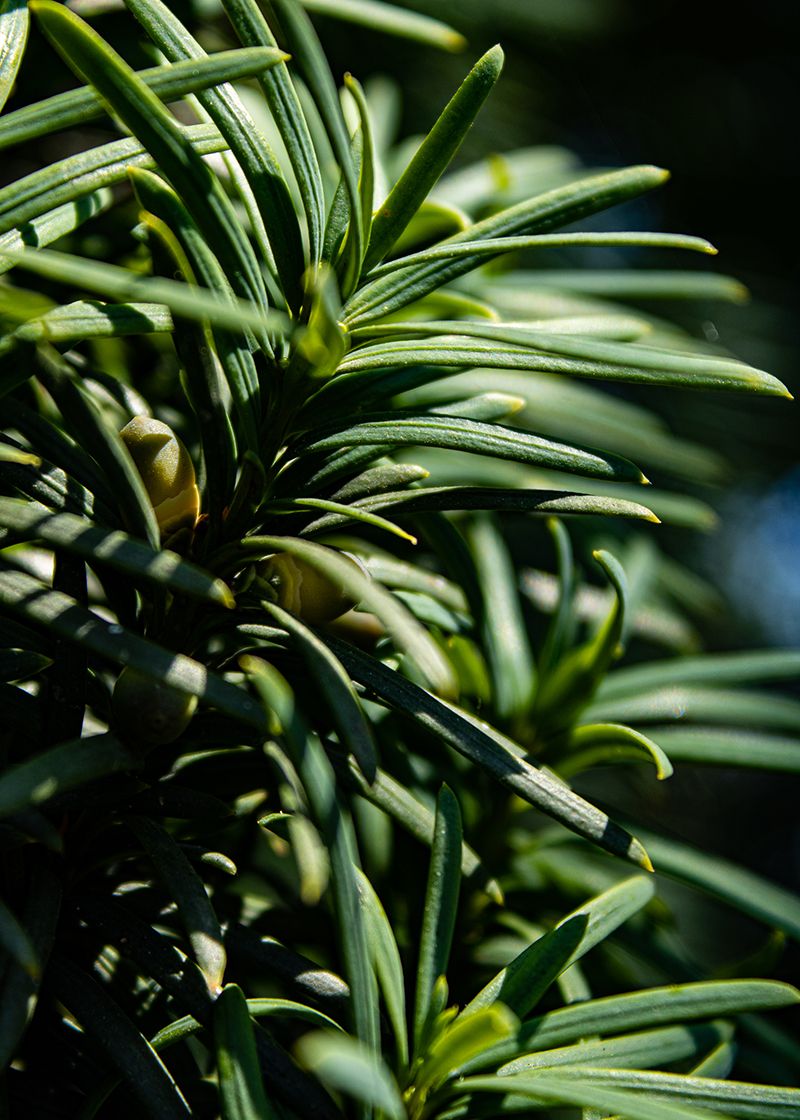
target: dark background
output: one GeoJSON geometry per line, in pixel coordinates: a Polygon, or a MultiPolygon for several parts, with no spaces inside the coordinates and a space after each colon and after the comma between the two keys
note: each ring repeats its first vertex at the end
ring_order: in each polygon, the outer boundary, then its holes
{"type": "MultiPolygon", "coordinates": [[[[798,205],[797,121],[800,109],[799,56],[792,5],[783,0],[740,5],[703,0],[449,0],[428,0],[415,6],[446,19],[469,37],[467,50],[454,55],[376,35],[351,25],[318,19],[337,74],[350,69],[363,79],[374,68],[393,73],[405,91],[405,131],[426,131],[472,61],[497,40],[506,51],[506,68],[461,157],[532,144],[560,144],[575,150],[590,167],[654,162],[672,171],[672,181],[648,202],[654,227],[707,236],[721,251],[712,266],[741,278],[752,291],[754,307],[720,315],[726,343],[751,360],[798,386],[797,358],[800,329],[795,311],[799,292],[800,211],[798,205]]],[[[793,459],[796,419],[784,411],[781,435],[787,462],[793,459]]]]}
{"type": "MultiPolygon", "coordinates": [[[[589,168],[653,162],[671,171],[667,186],[610,217],[611,227],[676,231],[708,237],[719,249],[718,258],[666,253],[635,261],[636,266],[712,269],[741,279],[752,294],[748,304],[645,305],[676,318],[700,338],[710,324],[731,353],[776,375],[800,396],[800,268],[800,206],[796,132],[800,109],[800,58],[793,5],[781,0],[742,5],[703,0],[404,0],[405,4],[444,18],[469,38],[464,52],[448,54],[328,19],[317,19],[337,77],[349,69],[365,80],[371,72],[391,72],[404,91],[403,133],[425,132],[474,60],[496,41],[506,50],[506,68],[457,160],[463,163],[491,152],[535,144],[560,144],[575,151],[589,168]]],[[[724,643],[800,645],[800,448],[797,406],[784,401],[648,389],[641,399],[666,417],[676,432],[725,451],[732,466],[729,493],[703,494],[723,513],[722,529],[703,540],[684,539],[679,546],[690,561],[728,592],[737,623],[719,637],[724,643]]]]}

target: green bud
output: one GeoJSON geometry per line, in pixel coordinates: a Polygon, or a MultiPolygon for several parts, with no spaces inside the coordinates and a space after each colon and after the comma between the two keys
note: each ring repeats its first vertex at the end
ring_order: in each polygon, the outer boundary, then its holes
{"type": "Polygon", "coordinates": [[[141,477],[153,507],[163,538],[171,536],[181,529],[194,527],[199,514],[199,496],[193,463],[185,446],[168,425],[149,417],[136,416],[121,430],[120,435],[128,450],[141,477]]]}
{"type": "MultiPolygon", "coordinates": [[[[266,559],[258,565],[258,575],[269,584],[271,596],[278,605],[312,626],[333,621],[357,605],[357,601],[337,582],[300,558],[281,552],[266,559]]],[[[340,551],[338,555],[354,566],[362,574],[366,574],[363,566],[354,558],[340,551]]]]}
{"type": "Polygon", "coordinates": [[[112,705],[115,729],[121,738],[132,743],[152,746],[168,744],[178,738],[189,724],[197,705],[197,698],[180,692],[170,685],[147,676],[131,666],[126,666],[121,672],[114,687],[112,705]]]}

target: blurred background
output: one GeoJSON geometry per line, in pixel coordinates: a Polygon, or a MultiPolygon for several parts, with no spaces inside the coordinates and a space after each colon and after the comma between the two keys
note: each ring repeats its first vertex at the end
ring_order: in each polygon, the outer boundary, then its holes
{"type": "MultiPolygon", "coordinates": [[[[461,163],[485,153],[536,144],[567,146],[591,168],[654,162],[673,173],[667,187],[610,218],[617,228],[648,228],[689,233],[709,238],[720,249],[718,258],[695,258],[588,250],[582,265],[604,268],[620,264],[717,270],[741,279],[751,294],[747,303],[641,304],[647,310],[670,315],[699,337],[723,344],[738,356],[779,376],[797,397],[800,386],[800,215],[797,204],[799,180],[794,127],[800,108],[800,64],[791,5],[775,0],[747,6],[746,20],[719,0],[647,0],[430,0],[404,0],[406,5],[444,18],[469,38],[467,50],[452,55],[381,36],[380,69],[393,75],[404,91],[402,134],[426,130],[472,60],[498,40],[508,55],[505,72],[460,156],[461,163]]],[[[733,492],[713,501],[723,516],[719,530],[695,544],[697,565],[732,595],[740,621],[723,638],[730,643],[734,630],[748,643],[800,645],[800,451],[797,408],[781,401],[751,401],[714,395],[666,393],[657,401],[650,389],[646,399],[667,417],[676,432],[725,451],[732,465],[733,492]]],[[[352,69],[365,79],[377,54],[375,36],[366,30],[319,17],[337,72],[352,69]]]]}

